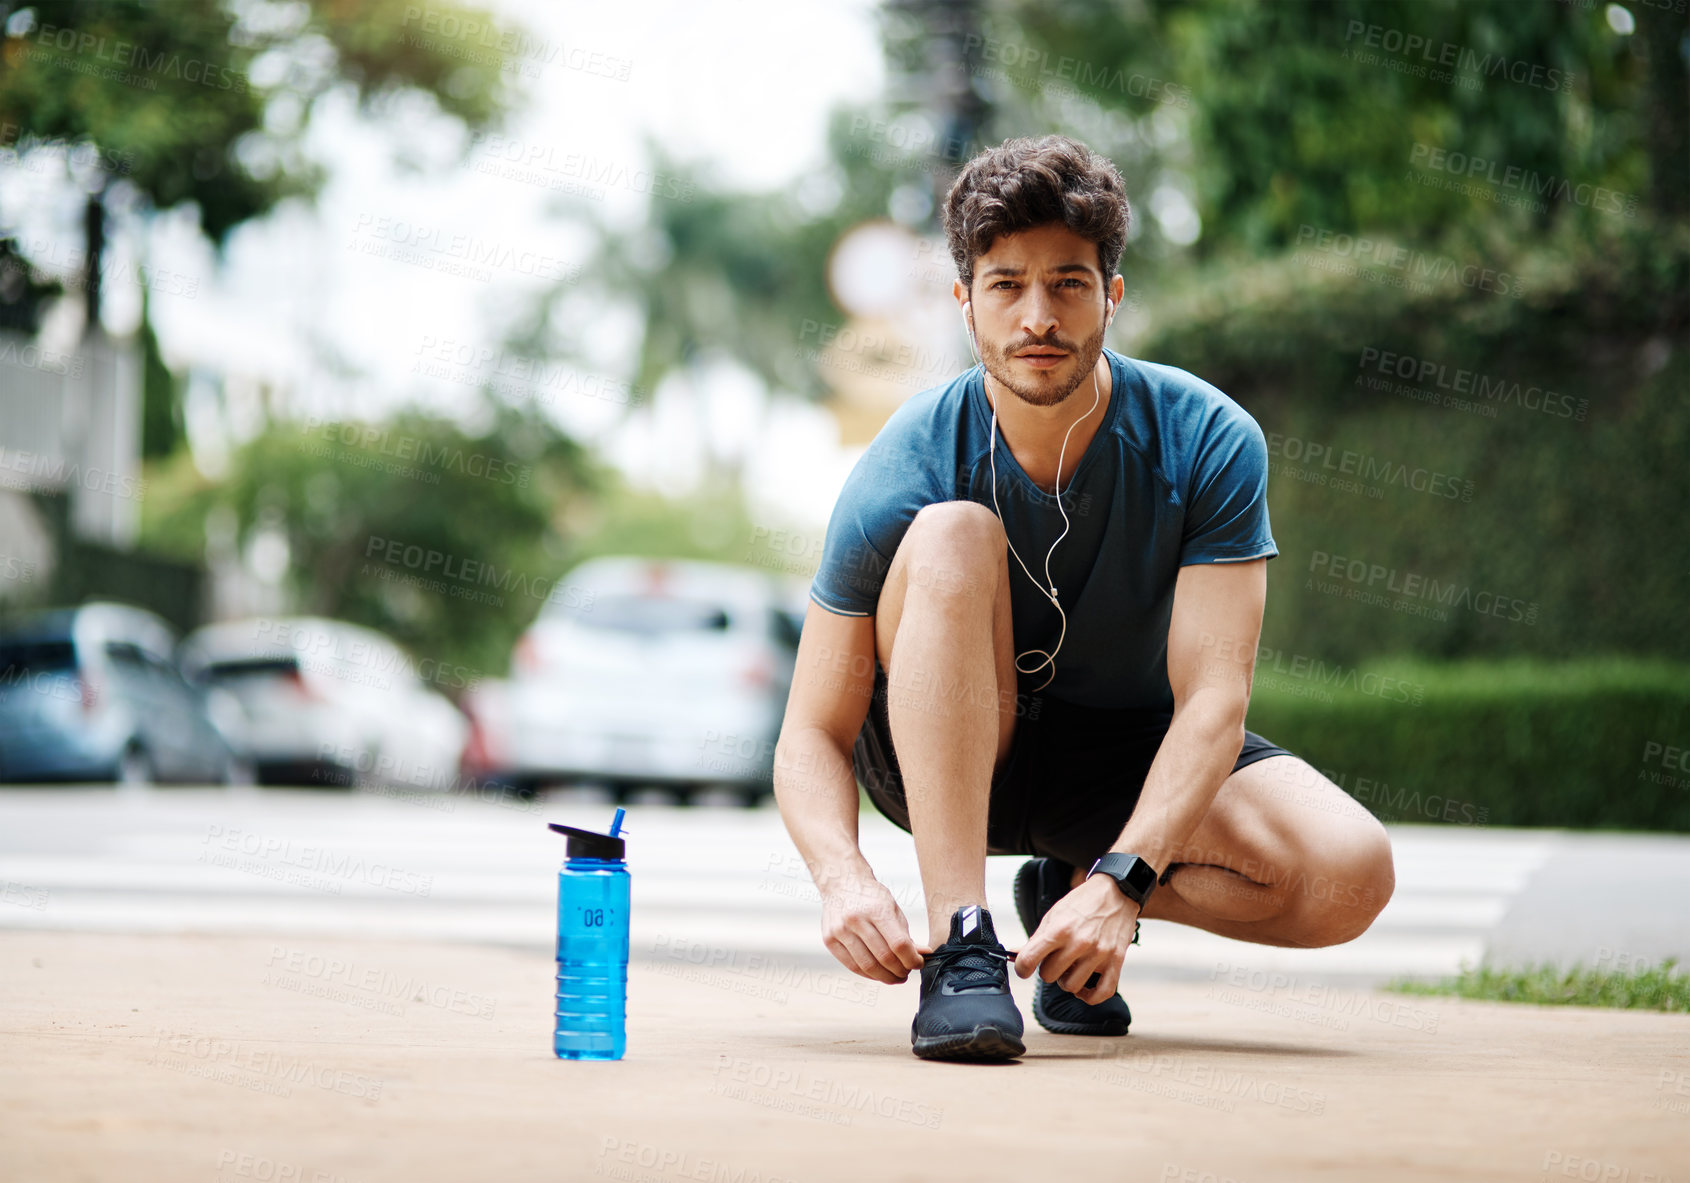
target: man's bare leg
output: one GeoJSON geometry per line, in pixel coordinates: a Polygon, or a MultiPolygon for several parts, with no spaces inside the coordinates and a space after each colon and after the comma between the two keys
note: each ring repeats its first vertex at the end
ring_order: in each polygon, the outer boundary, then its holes
{"type": "Polygon", "coordinates": [[[896,552],[879,598],[875,621],[877,654],[888,676],[888,717],[903,782],[927,905],[929,948],[945,941],[954,910],[971,903],[984,906],[988,806],[991,781],[1007,756],[1015,723],[1016,687],[1005,537],[997,516],[975,502],[955,501],[928,505],[917,514],[896,552]]]}
{"type": "MultiPolygon", "coordinates": [[[[1006,547],[1000,523],[986,507],[967,501],[932,504],[918,513],[893,559],[878,602],[875,623],[877,654],[889,680],[888,713],[904,785],[927,904],[930,946],[943,941],[956,908],[983,903],[989,785],[1007,757],[1015,726],[1015,675],[1006,547]]],[[[1390,848],[1384,829],[1364,807],[1298,757],[1275,755],[1231,774],[1143,914],[1270,946],[1312,947],[1347,942],[1364,931],[1389,899],[1395,884],[1390,848]]],[[[1075,884],[1089,868],[1074,868],[1075,884]]]]}
{"type": "MultiPolygon", "coordinates": [[[[1348,942],[1366,930],[1391,897],[1396,879],[1387,831],[1368,810],[1299,757],[1287,755],[1267,757],[1231,774],[1168,872],[1167,884],[1152,894],[1142,916],[1181,923],[1235,939],[1284,947],[1315,947],[1348,942]]],[[[1088,868],[1075,868],[1073,883],[1082,881],[1088,868]]]]}
{"type": "Polygon", "coordinates": [[[1276,946],[1315,947],[1348,942],[1364,932],[1390,899],[1395,885],[1393,856],[1385,828],[1368,810],[1299,757],[1271,756],[1236,771],[1225,781],[1212,806],[1176,860],[1165,889],[1153,895],[1144,915],[1185,923],[1228,937],[1276,946]]]}

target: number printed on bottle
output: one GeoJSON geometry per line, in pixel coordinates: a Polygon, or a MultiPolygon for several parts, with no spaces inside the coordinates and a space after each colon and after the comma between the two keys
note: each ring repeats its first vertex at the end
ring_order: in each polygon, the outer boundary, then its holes
{"type": "Polygon", "coordinates": [[[582,913],[582,925],[588,927],[603,927],[606,921],[606,909],[589,909],[583,908],[582,913]]]}

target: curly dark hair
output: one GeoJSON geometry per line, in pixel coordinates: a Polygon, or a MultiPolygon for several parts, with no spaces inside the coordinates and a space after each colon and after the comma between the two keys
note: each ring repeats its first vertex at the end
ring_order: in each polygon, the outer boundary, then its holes
{"type": "Polygon", "coordinates": [[[1122,179],[1112,163],[1077,141],[1052,134],[1038,138],[1015,138],[980,153],[967,163],[945,197],[943,220],[949,247],[962,283],[971,289],[976,257],[988,251],[996,237],[1059,222],[1080,236],[1096,243],[1105,284],[1115,276],[1127,236],[1131,212],[1122,179]]]}

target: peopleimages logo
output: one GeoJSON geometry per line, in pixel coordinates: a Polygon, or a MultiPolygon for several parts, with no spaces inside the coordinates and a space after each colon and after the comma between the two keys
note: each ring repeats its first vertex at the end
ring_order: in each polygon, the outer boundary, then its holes
{"type": "Polygon", "coordinates": [[[1362,559],[1317,550],[1310,552],[1309,577],[1320,575],[1378,592],[1388,592],[1405,597],[1408,601],[1421,600],[1448,608],[1464,608],[1479,614],[1532,625],[1538,621],[1539,604],[1488,590],[1475,591],[1471,585],[1452,581],[1444,581],[1415,572],[1406,572],[1362,559]]]}
{"type": "MultiPolygon", "coordinates": [[[[1274,675],[1303,682],[1310,688],[1333,687],[1418,706],[1424,701],[1424,685],[1393,676],[1365,671],[1305,655],[1257,644],[1252,659],[1250,642],[1239,638],[1222,636],[1205,631],[1199,637],[1200,649],[1217,660],[1206,662],[1205,671],[1227,672],[1220,662],[1228,663],[1232,672],[1237,670],[1237,663],[1248,660],[1253,662],[1253,675],[1257,684],[1276,685],[1274,675]]],[[[1290,683],[1279,682],[1280,687],[1296,692],[1290,683]]],[[[1322,696],[1320,701],[1331,701],[1330,696],[1322,696]]]]}
{"type": "MultiPolygon", "coordinates": [[[[510,70],[514,67],[558,67],[617,81],[628,81],[633,65],[632,60],[580,45],[569,45],[534,37],[519,29],[507,29],[456,10],[406,5],[401,25],[403,44],[428,45],[456,56],[510,70]],[[474,46],[490,52],[479,54],[471,52],[474,46]],[[457,49],[440,43],[461,42],[457,49]]],[[[537,76],[529,70],[520,70],[527,77],[537,76]]]]}
{"type": "Polygon", "coordinates": [[[498,483],[528,487],[532,479],[532,470],[505,459],[467,450],[450,443],[436,444],[421,436],[394,432],[384,427],[323,419],[313,415],[306,418],[305,431],[316,441],[340,444],[347,448],[373,452],[380,456],[467,476],[488,479],[498,483]]]}
{"type": "Polygon", "coordinates": [[[0,487],[18,489],[36,488],[45,485],[63,488],[74,486],[120,498],[138,500],[144,497],[147,483],[144,479],[95,467],[83,468],[80,464],[66,462],[63,458],[0,446],[0,487]]]}
{"type": "Polygon", "coordinates": [[[1484,292],[1516,297],[1522,295],[1523,287],[1518,277],[1498,269],[1463,263],[1446,256],[1433,256],[1412,248],[1397,246],[1389,242],[1301,224],[1297,236],[1298,248],[1307,247],[1341,261],[1342,265],[1329,268],[1341,274],[1357,274],[1368,279],[1370,272],[1358,270],[1366,266],[1392,273],[1405,285],[1419,285],[1419,290],[1425,290],[1422,280],[1451,281],[1484,292]]]}
{"type": "Polygon", "coordinates": [[[276,872],[265,877],[321,888],[324,884],[340,895],[340,881],[354,882],[423,897],[431,893],[433,875],[414,872],[325,847],[296,843],[291,839],[212,824],[201,841],[200,862],[259,873],[276,872]],[[301,874],[291,877],[283,872],[290,867],[301,874]],[[323,882],[310,881],[313,875],[323,882]]]}
{"type": "Polygon", "coordinates": [[[362,253],[418,265],[447,274],[465,273],[486,280],[494,269],[555,283],[575,283],[582,277],[583,267],[514,243],[486,239],[474,234],[364,211],[355,220],[351,247],[362,253]]]}
{"type": "Polygon", "coordinates": [[[311,620],[294,620],[257,617],[251,636],[293,650],[302,668],[358,684],[389,688],[395,677],[404,680],[412,677],[452,689],[476,689],[485,676],[482,671],[426,657],[413,665],[409,656],[396,647],[374,644],[369,640],[311,620]]]}
{"type": "Polygon", "coordinates": [[[141,75],[117,76],[118,80],[143,85],[145,89],[157,90],[157,78],[174,79],[216,90],[246,92],[249,82],[244,75],[218,64],[168,51],[155,49],[122,39],[44,23],[33,40],[36,44],[67,55],[140,71],[141,75]]]}
{"type": "Polygon", "coordinates": [[[1448,150],[1417,141],[1411,149],[1410,163],[1414,166],[1470,180],[1477,178],[1496,186],[1534,197],[1548,197],[1605,212],[1635,217],[1639,199],[1634,195],[1553,175],[1545,175],[1485,157],[1448,150]]]}
{"type": "Polygon", "coordinates": [[[1336,449],[1325,443],[1269,432],[1267,436],[1269,455],[1338,474],[1426,493],[1443,498],[1471,502],[1474,482],[1438,471],[1387,460],[1366,453],[1345,449],[1336,449]]]}
{"type": "Polygon", "coordinates": [[[1501,78],[1514,83],[1552,91],[1571,92],[1574,72],[1554,68],[1497,53],[1480,54],[1469,47],[1367,22],[1351,19],[1347,25],[1345,39],[1347,54],[1368,65],[1377,58],[1376,54],[1363,55],[1362,50],[1380,50],[1399,59],[1398,72],[1431,78],[1436,81],[1460,81],[1459,74],[1479,75],[1489,79],[1501,78]]]}
{"type": "Polygon", "coordinates": [[[567,182],[584,188],[587,196],[595,189],[619,188],[637,194],[689,203],[696,197],[697,185],[684,177],[642,168],[588,153],[562,151],[554,142],[524,141],[500,134],[473,132],[470,145],[483,157],[477,170],[543,186],[561,188],[567,182]],[[507,166],[514,171],[501,172],[497,166],[507,166]]]}
{"type": "Polygon", "coordinates": [[[433,576],[469,587],[495,587],[504,592],[522,594],[534,599],[585,611],[591,609],[595,594],[592,590],[564,583],[561,576],[555,579],[530,575],[510,567],[502,568],[491,562],[467,558],[397,539],[371,535],[366,542],[365,559],[373,558],[386,565],[411,571],[423,576],[433,576]]]}
{"type": "MultiPolygon", "coordinates": [[[[1439,361],[1367,346],[1362,350],[1358,363],[1358,370],[1372,369],[1379,375],[1398,378],[1458,394],[1475,395],[1487,404],[1510,404],[1556,417],[1584,421],[1588,411],[1588,399],[1580,399],[1535,385],[1446,364],[1439,361]]],[[[1362,376],[1357,374],[1356,384],[1365,384],[1362,376]]]]}
{"type": "Polygon", "coordinates": [[[1137,73],[1127,73],[1111,63],[1097,63],[1064,55],[1056,55],[1042,48],[970,32],[964,39],[963,60],[977,59],[1005,67],[999,72],[971,63],[970,73],[984,77],[1001,76],[1010,81],[1022,81],[1045,88],[1064,90],[1073,93],[1109,90],[1154,102],[1168,102],[1189,108],[1191,93],[1188,88],[1137,73]]]}
{"type": "MultiPolygon", "coordinates": [[[[47,373],[80,377],[86,367],[86,358],[75,354],[66,354],[43,348],[26,339],[21,346],[12,338],[0,343],[0,366],[14,365],[26,369],[36,370],[47,373]]],[[[0,165],[7,163],[0,153],[0,165]]]]}

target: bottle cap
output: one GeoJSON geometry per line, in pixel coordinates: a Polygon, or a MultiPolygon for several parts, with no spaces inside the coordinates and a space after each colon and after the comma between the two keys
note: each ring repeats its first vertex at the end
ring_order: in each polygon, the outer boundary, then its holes
{"type": "Polygon", "coordinates": [[[554,823],[548,823],[548,828],[567,837],[567,856],[571,858],[585,858],[620,861],[625,859],[625,840],[619,836],[624,810],[618,809],[609,835],[554,823]]]}

